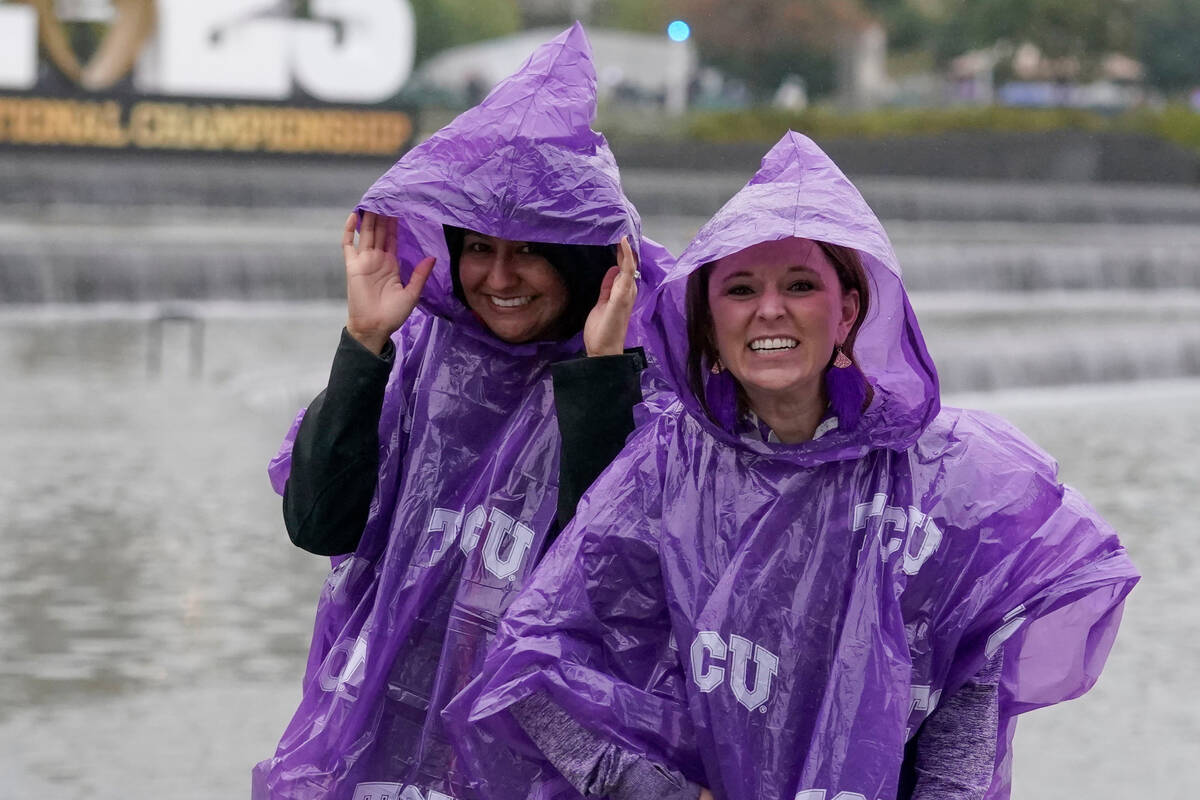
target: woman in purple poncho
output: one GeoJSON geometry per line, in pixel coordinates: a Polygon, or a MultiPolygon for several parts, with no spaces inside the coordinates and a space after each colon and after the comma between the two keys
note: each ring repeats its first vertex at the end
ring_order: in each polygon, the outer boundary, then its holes
{"type": "Polygon", "coordinates": [[[556,766],[575,790],[598,796],[741,800],[866,800],[1007,797],[1016,715],[1082,694],[1095,682],[1115,636],[1122,604],[1138,577],[1113,532],[1081,497],[1058,481],[1054,461],[1003,420],[985,413],[940,407],[937,377],[902,283],[896,257],[878,221],[850,182],[809,139],[791,132],[764,158],[760,172],[699,232],[652,300],[658,353],[679,401],[638,432],[583,499],[576,516],[507,613],[481,676],[445,711],[463,752],[504,744],[531,760],[556,766]],[[660,776],[653,795],[624,788],[651,785],[660,776]]]}
{"type": "Polygon", "coordinates": [[[274,754],[255,768],[253,797],[304,800],[459,800],[479,795],[479,782],[498,794],[522,794],[540,780],[538,767],[483,755],[464,766],[446,740],[439,715],[445,703],[475,676],[502,610],[518,591],[582,490],[632,428],[641,356],[621,354],[626,337],[640,342],[640,327],[629,324],[637,283],[653,286],[670,256],[640,234],[640,220],[622,191],[615,162],[605,140],[589,127],[595,112],[595,75],[586,38],[578,25],[539,49],[481,103],[405,155],[367,192],[343,230],[349,316],[326,389],[297,421],[270,471],[294,542],[307,549],[336,556],[318,606],[301,701],[274,754]],[[560,464],[560,449],[575,451],[571,465],[560,464]]]}

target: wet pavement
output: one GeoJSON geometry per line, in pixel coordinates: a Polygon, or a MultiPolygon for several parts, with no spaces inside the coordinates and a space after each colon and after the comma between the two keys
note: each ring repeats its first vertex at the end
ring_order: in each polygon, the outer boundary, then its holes
{"type": "MultiPolygon", "coordinates": [[[[65,797],[183,800],[248,796],[250,766],[269,754],[299,695],[299,679],[325,560],[298,552],[288,541],[264,469],[298,406],[322,385],[340,325],[339,306],[215,312],[206,320],[203,377],[191,379],[186,329],[164,329],[161,376],[147,376],[147,320],[134,310],[97,315],[0,315],[0,373],[6,377],[0,408],[0,539],[5,549],[0,578],[0,800],[65,797]]],[[[1190,510],[1200,481],[1200,380],[1185,380],[1031,389],[950,397],[1006,415],[1061,460],[1063,479],[1079,488],[1117,528],[1145,577],[1132,596],[1114,653],[1097,689],[1080,700],[1032,714],[1018,727],[1015,799],[1186,797],[1200,781],[1200,697],[1193,673],[1200,660],[1200,544],[1190,510]]]]}

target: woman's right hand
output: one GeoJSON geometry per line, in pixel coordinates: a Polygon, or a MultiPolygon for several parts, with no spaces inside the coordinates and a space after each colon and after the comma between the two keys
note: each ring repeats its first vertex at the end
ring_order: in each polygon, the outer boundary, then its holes
{"type": "Polygon", "coordinates": [[[435,262],[435,258],[425,258],[416,265],[407,286],[401,281],[397,269],[396,247],[397,220],[365,211],[356,241],[357,214],[351,213],[344,228],[342,241],[346,272],[348,315],[346,329],[362,345],[377,354],[382,352],[390,337],[411,315],[435,262]]]}

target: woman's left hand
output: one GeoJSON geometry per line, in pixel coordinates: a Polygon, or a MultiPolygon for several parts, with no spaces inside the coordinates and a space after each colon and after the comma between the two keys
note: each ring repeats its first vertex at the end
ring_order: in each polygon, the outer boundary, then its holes
{"type": "Polygon", "coordinates": [[[584,328],[584,344],[588,356],[618,355],[624,352],[626,335],[638,289],[636,278],[637,262],[627,237],[622,237],[618,247],[618,264],[610,268],[603,279],[598,301],[586,320],[584,328]]]}

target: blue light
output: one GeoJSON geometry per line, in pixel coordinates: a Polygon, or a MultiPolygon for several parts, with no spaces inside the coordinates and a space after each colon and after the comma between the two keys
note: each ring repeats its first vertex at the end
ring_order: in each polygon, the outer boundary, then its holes
{"type": "Polygon", "coordinates": [[[667,26],[667,33],[670,39],[677,42],[682,42],[687,40],[690,36],[690,27],[684,20],[674,20],[667,26]]]}

